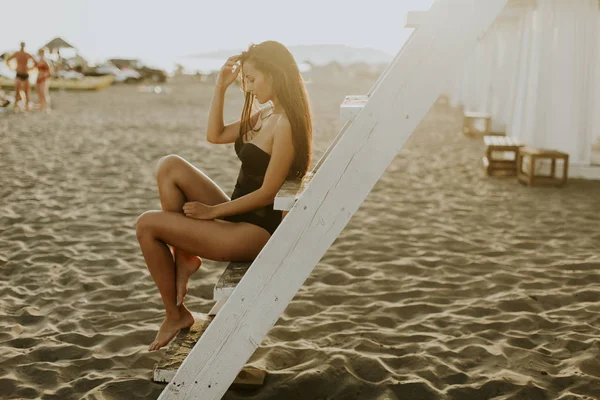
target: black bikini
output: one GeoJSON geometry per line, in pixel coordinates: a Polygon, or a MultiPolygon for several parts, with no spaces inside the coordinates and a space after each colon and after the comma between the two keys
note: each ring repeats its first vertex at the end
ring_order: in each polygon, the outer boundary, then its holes
{"type": "Polygon", "coordinates": [[[24,81],[28,80],[29,76],[29,74],[27,73],[17,73],[16,76],[19,79],[23,81],[24,81]]]}
{"type": "MultiPolygon", "coordinates": [[[[248,194],[258,189],[262,186],[264,178],[271,156],[255,144],[251,143],[244,143],[240,135],[235,143],[235,151],[242,163],[235,188],[232,194],[231,199],[233,200],[248,194]]],[[[282,211],[272,209],[274,204],[271,204],[246,213],[224,217],[223,220],[234,222],[245,222],[259,226],[265,229],[272,235],[282,220],[282,211]]]]}

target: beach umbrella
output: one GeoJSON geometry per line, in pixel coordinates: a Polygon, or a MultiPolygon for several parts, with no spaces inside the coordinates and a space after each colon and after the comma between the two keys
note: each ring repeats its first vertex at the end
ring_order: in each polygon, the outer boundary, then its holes
{"type": "Polygon", "coordinates": [[[61,38],[60,37],[56,37],[42,47],[43,48],[45,47],[49,49],[49,51],[59,50],[63,48],[71,48],[75,49],[76,48],[61,38]]]}

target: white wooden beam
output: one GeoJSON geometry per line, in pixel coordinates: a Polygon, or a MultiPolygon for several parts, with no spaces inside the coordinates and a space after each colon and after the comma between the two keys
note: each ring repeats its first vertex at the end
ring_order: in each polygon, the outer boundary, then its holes
{"type": "MultiPolygon", "coordinates": [[[[537,0],[508,0],[504,9],[498,18],[506,19],[517,18],[522,15],[522,9],[527,8],[537,7],[537,0]]],[[[428,11],[408,11],[405,18],[405,28],[418,28],[425,23],[428,11]]]]}
{"type": "Polygon", "coordinates": [[[417,28],[423,25],[424,24],[427,17],[427,11],[408,11],[406,15],[405,24],[405,28],[417,28]]]}
{"type": "Polygon", "coordinates": [[[211,309],[207,315],[210,316],[215,316],[225,303],[226,301],[226,299],[222,300],[216,300],[216,302],[211,309]]]}
{"type": "MultiPolygon", "coordinates": [[[[226,268],[215,286],[213,290],[213,299],[219,302],[225,302],[229,297],[249,268],[249,263],[245,263],[231,262],[226,268]]],[[[223,304],[221,304],[217,311],[221,308],[223,304]]]]}
{"type": "Polygon", "coordinates": [[[364,106],[368,100],[368,95],[347,95],[344,100],[340,107],[340,119],[343,121],[353,121],[364,106]]]}
{"type": "Polygon", "coordinates": [[[454,76],[465,57],[505,5],[506,0],[437,0],[431,8],[427,23],[416,30],[402,48],[399,57],[371,96],[368,102],[331,151],[289,213],[259,255],[162,394],[159,399],[191,399],[216,400],[221,398],[245,363],[280,316],[314,267],[345,226],[436,99],[450,77],[454,76]]]}
{"type": "MultiPolygon", "coordinates": [[[[313,170],[313,174],[317,171],[330,154],[331,150],[335,147],[350,125],[350,124],[362,109],[364,105],[363,103],[359,109],[352,118],[346,118],[340,109],[341,120],[345,122],[340,131],[336,137],[322,156],[317,164],[313,170]]],[[[402,52],[400,51],[394,58],[386,67],[386,68],[369,91],[367,95],[363,95],[368,99],[370,95],[376,91],[379,86],[386,78],[390,71],[396,64],[401,56],[402,52]]],[[[357,98],[362,95],[356,95],[357,98]]]]}
{"type": "Polygon", "coordinates": [[[282,187],[279,191],[275,199],[274,204],[274,210],[290,211],[293,206],[305,188],[309,183],[313,176],[313,172],[309,172],[302,180],[286,181],[282,187]]]}

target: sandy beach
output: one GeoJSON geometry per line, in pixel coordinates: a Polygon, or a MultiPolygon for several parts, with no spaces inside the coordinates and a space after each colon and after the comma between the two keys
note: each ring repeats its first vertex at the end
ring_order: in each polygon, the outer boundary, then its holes
{"type": "MultiPolygon", "coordinates": [[[[265,386],[253,392],[229,390],[223,399],[306,400],[435,400],[567,400],[600,398],[600,182],[571,179],[566,187],[525,187],[512,178],[487,178],[482,169],[483,141],[461,136],[462,111],[438,101],[430,111],[375,188],[316,268],[248,363],[269,371],[265,386]]],[[[210,145],[204,138],[213,85],[190,78],[177,78],[166,85],[171,93],[143,93],[134,85],[115,86],[93,93],[54,92],[54,113],[0,114],[0,317],[0,399],[85,399],[104,400],[157,399],[165,385],[151,382],[152,370],[164,350],[150,354],[147,350],[163,317],[162,303],[142,257],[135,235],[135,220],[143,211],[160,208],[154,173],[159,157],[177,153],[201,169],[230,194],[240,165],[231,145],[210,145]]],[[[316,80],[307,86],[314,116],[315,163],[341,128],[338,108],[345,95],[366,93],[374,81],[366,80],[343,84],[316,80]]],[[[186,303],[193,312],[208,312],[213,305],[212,290],[226,264],[207,260],[191,281],[186,303]]],[[[226,121],[239,117],[243,103],[242,93],[232,87],[227,94],[226,121]]]]}

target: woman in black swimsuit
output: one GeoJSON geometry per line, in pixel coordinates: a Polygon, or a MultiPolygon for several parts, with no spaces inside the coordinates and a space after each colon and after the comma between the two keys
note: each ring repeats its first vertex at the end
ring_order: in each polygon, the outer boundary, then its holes
{"type": "Polygon", "coordinates": [[[221,261],[251,261],[257,256],[281,222],[282,212],[273,209],[274,198],[287,178],[302,178],[308,170],[311,160],[312,125],[307,93],[295,59],[286,47],[277,42],[268,41],[250,47],[243,53],[229,58],[219,73],[209,114],[207,141],[216,144],[234,143],[234,148],[242,164],[235,188],[230,199],[208,176],[180,157],[171,155],[162,158],[157,165],[158,188],[162,210],[146,212],[138,218],[136,229],[138,240],[148,268],[160,292],[165,308],[166,316],[149,351],[157,350],[165,345],[183,328],[191,326],[195,320],[183,303],[189,278],[202,265],[201,257],[221,261]],[[223,121],[224,94],[240,73],[246,98],[240,121],[226,125],[223,121]],[[260,111],[253,112],[255,101],[264,106],[260,111]]]}

